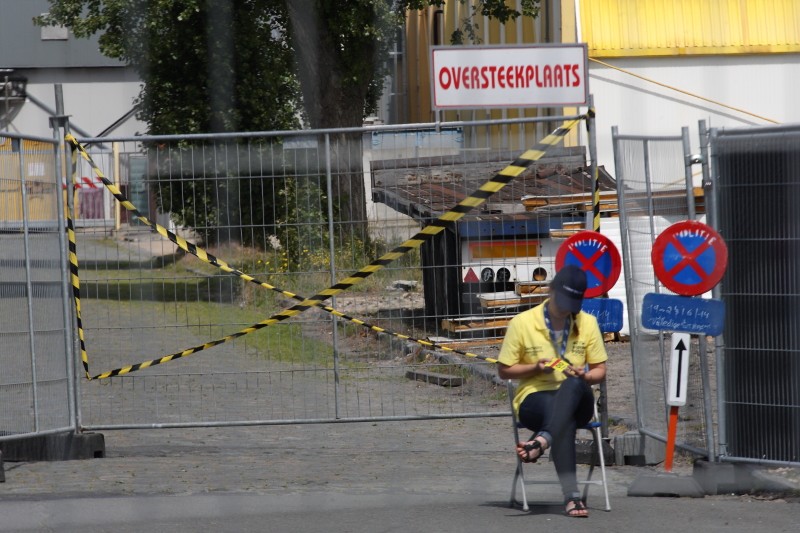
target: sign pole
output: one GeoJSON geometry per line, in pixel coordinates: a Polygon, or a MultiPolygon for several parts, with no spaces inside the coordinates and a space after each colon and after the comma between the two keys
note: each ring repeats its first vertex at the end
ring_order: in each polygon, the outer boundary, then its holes
{"type": "Polygon", "coordinates": [[[691,342],[691,336],[686,333],[672,333],[671,344],[670,368],[667,399],[667,403],[670,407],[666,452],[664,467],[666,472],[671,472],[672,468],[678,419],[678,409],[686,403],[688,379],[689,357],[691,342]]]}
{"type": "Polygon", "coordinates": [[[651,255],[655,275],[674,295],[655,293],[646,294],[643,300],[641,320],[643,327],[663,331],[672,331],[670,369],[666,403],[670,406],[664,468],[669,475],[656,480],[664,482],[659,485],[641,475],[629,489],[628,495],[654,495],[666,493],[678,493],[678,489],[684,490],[686,495],[692,494],[703,495],[703,490],[694,479],[672,475],[673,459],[675,449],[679,407],[686,404],[691,334],[718,336],[723,332],[725,306],[721,300],[696,298],[717,285],[725,273],[728,257],[727,247],[722,237],[712,228],[693,219],[673,224],[661,233],[654,243],[651,255]]]}
{"type": "Polygon", "coordinates": [[[672,470],[674,452],[678,417],[678,406],[671,406],[670,409],[668,430],[664,468],[666,472],[671,472],[672,470]]]}

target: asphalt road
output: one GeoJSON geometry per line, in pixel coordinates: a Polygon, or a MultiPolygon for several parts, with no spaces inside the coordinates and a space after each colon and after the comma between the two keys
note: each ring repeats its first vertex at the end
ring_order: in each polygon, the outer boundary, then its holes
{"type": "Polygon", "coordinates": [[[480,495],[466,496],[354,495],[322,493],[295,494],[275,496],[233,494],[150,497],[66,499],[2,503],[3,531],[116,532],[161,531],[179,532],[210,531],[301,531],[309,533],[320,532],[467,531],[568,530],[576,532],[621,531],[677,532],[692,531],[758,531],[781,532],[798,531],[797,506],[785,503],[745,501],[734,499],[712,500],[647,498],[619,499],[613,512],[594,512],[587,520],[560,516],[560,507],[537,506],[528,514],[508,508],[505,501],[486,499],[480,495]]]}
{"type": "MultiPolygon", "coordinates": [[[[672,474],[665,474],[660,467],[609,466],[608,471],[612,511],[602,511],[602,496],[594,486],[589,499],[590,517],[584,520],[563,516],[556,486],[530,486],[531,512],[507,505],[515,461],[508,442],[510,431],[506,418],[480,419],[255,427],[153,430],[106,432],[106,458],[80,461],[5,463],[6,482],[0,485],[0,531],[120,532],[243,531],[365,532],[388,531],[510,531],[541,528],[578,531],[788,531],[800,530],[800,490],[778,493],[713,495],[697,498],[628,496],[629,486],[642,476],[692,477],[691,465],[679,460],[672,474]]],[[[553,479],[552,464],[535,464],[533,472],[537,479],[553,479]]],[[[777,472],[786,479],[788,470],[777,472]]]]}
{"type": "MultiPolygon", "coordinates": [[[[364,532],[388,531],[445,532],[545,530],[682,532],[687,531],[800,531],[800,474],[788,469],[765,471],[765,475],[790,481],[791,491],[718,495],[693,498],[629,496],[629,488],[642,476],[691,478],[692,465],[678,459],[673,474],[666,475],[659,467],[609,466],[608,470],[612,511],[603,511],[596,487],[589,499],[589,519],[565,518],[557,486],[532,487],[529,492],[533,504],[530,513],[507,505],[515,462],[510,440],[510,419],[497,418],[212,428],[105,431],[106,456],[96,460],[4,463],[5,482],[0,484],[0,531],[119,532],[243,531],[364,532]]],[[[553,479],[552,465],[544,462],[533,465],[536,479],[553,479]]],[[[109,391],[102,406],[115,400],[109,391]]],[[[144,409],[144,396],[135,404],[144,409]]]]}

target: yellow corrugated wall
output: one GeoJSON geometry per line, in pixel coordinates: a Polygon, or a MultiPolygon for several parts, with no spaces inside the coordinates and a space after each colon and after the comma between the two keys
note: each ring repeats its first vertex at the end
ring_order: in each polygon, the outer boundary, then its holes
{"type": "MultiPolygon", "coordinates": [[[[54,147],[48,143],[26,139],[21,142],[21,149],[25,157],[24,167],[29,219],[31,221],[52,220],[56,219],[56,175],[54,171],[54,147]]],[[[14,152],[11,139],[7,137],[0,137],[0,222],[23,222],[22,197],[22,181],[20,175],[20,152],[14,152]]]]}
{"type": "Polygon", "coordinates": [[[588,44],[590,57],[669,56],[676,55],[772,53],[800,52],[800,0],[580,0],[580,39],[588,44]]]}
{"type": "MultiPolygon", "coordinates": [[[[409,11],[406,21],[406,48],[404,60],[404,75],[407,81],[407,93],[408,111],[403,120],[407,122],[432,122],[435,118],[431,101],[430,64],[431,45],[450,45],[450,39],[453,32],[461,23],[465,17],[470,17],[471,4],[450,0],[440,8],[431,7],[418,11],[409,11]],[[440,28],[440,36],[438,40],[434,37],[434,28],[440,28]]],[[[529,43],[537,42],[536,25],[531,19],[510,21],[504,26],[495,20],[490,20],[482,17],[473,21],[478,27],[478,36],[482,45],[529,43]]],[[[540,113],[538,109],[522,109],[443,111],[440,115],[441,121],[496,119],[536,116],[540,113]]],[[[529,140],[523,140],[519,143],[518,126],[511,126],[510,148],[528,148],[529,140]]],[[[474,140],[479,145],[495,144],[500,141],[493,139],[487,142],[483,140],[474,140]]],[[[524,128],[529,136],[534,129],[532,125],[528,125],[524,128]]],[[[546,16],[546,6],[542,5],[543,16],[546,16]]]]}

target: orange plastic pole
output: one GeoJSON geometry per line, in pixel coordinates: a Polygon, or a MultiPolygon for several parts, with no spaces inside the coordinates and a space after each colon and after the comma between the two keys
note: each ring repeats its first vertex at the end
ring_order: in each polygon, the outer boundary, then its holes
{"type": "Polygon", "coordinates": [[[664,467],[666,472],[671,472],[672,468],[676,434],[678,418],[678,406],[671,406],[670,409],[669,422],[664,467]]]}

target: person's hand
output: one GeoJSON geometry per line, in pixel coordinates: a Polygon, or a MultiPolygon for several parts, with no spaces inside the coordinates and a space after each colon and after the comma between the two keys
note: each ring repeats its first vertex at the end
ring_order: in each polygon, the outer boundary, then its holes
{"type": "Polygon", "coordinates": [[[588,377],[588,372],[585,371],[585,368],[581,367],[570,366],[569,371],[573,376],[578,378],[583,379],[591,384],[588,377]]]}
{"type": "Polygon", "coordinates": [[[554,372],[554,368],[548,365],[553,359],[545,358],[547,359],[542,359],[538,360],[535,366],[535,373],[540,374],[544,373],[545,374],[550,374],[554,372]]]}
{"type": "Polygon", "coordinates": [[[578,378],[582,379],[590,385],[596,384],[593,380],[594,378],[590,375],[590,371],[586,371],[585,367],[578,368],[570,365],[570,371],[572,375],[578,378]]]}

